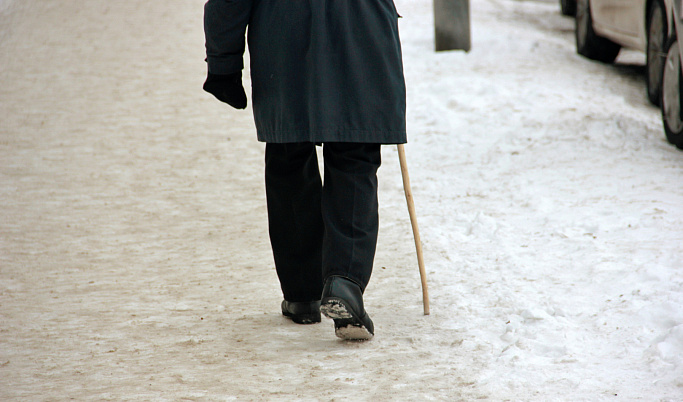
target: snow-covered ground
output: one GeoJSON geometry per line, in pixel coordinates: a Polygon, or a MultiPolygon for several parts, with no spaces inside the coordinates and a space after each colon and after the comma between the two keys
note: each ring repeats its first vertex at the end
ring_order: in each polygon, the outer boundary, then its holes
{"type": "Polygon", "coordinates": [[[376,338],[366,343],[337,341],[330,322],[298,327],[279,315],[280,294],[268,245],[262,177],[263,144],[257,143],[250,113],[228,109],[200,90],[204,75],[201,0],[157,4],[136,0],[71,2],[67,0],[0,2],[0,348],[0,400],[35,400],[683,400],[683,153],[666,143],[657,109],[646,102],[642,54],[625,51],[614,66],[591,62],[574,54],[573,21],[560,15],[558,1],[479,0],[471,2],[473,51],[434,53],[431,0],[397,0],[408,89],[409,164],[429,278],[432,315],[422,316],[420,284],[395,147],[386,147],[380,176],[381,230],[374,275],[366,293],[367,308],[376,323],[376,338]]]}

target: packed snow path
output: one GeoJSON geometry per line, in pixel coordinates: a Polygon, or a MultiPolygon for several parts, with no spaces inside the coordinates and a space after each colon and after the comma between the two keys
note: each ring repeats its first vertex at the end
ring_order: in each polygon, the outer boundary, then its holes
{"type": "Polygon", "coordinates": [[[682,400],[683,388],[683,154],[665,142],[658,110],[646,102],[642,55],[625,51],[614,67],[591,62],[574,54],[573,21],[560,15],[557,1],[476,0],[472,2],[472,52],[434,53],[431,0],[397,0],[408,90],[408,159],[429,276],[432,315],[422,316],[420,284],[395,147],[386,147],[380,176],[381,230],[374,274],[366,293],[366,306],[376,325],[376,338],[363,344],[338,341],[329,320],[313,326],[298,326],[279,315],[280,294],[268,245],[263,184],[263,145],[256,141],[250,111],[233,111],[200,90],[205,73],[202,25],[203,0],[162,3],[139,1],[0,0],[0,400],[9,400],[627,400],[682,400]]]}

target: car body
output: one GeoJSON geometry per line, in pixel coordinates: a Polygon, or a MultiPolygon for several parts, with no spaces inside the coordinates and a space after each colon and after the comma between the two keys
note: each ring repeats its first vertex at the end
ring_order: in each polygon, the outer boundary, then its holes
{"type": "Polygon", "coordinates": [[[645,52],[647,58],[646,73],[648,98],[652,103],[661,106],[662,120],[667,140],[683,150],[683,39],[683,9],[682,0],[560,0],[561,13],[576,16],[576,44],[578,53],[591,59],[609,63],[615,61],[622,46],[645,52]]]}
{"type": "MultiPolygon", "coordinates": [[[[647,14],[651,0],[591,0],[590,5],[593,17],[594,27],[597,33],[614,41],[625,47],[633,48],[637,50],[645,51],[647,44],[647,14]]],[[[577,0],[560,0],[562,14],[574,16],[577,8],[577,0]]],[[[672,7],[674,0],[663,0],[667,14],[667,32],[672,32],[673,26],[672,7]]]]}
{"type": "MultiPolygon", "coordinates": [[[[650,4],[653,0],[591,0],[590,4],[593,21],[593,28],[598,35],[605,37],[625,47],[645,51],[647,46],[647,15],[650,4]]],[[[673,0],[663,0],[667,24],[667,33],[672,32],[673,24],[672,11],[673,0]]]]}
{"type": "MultiPolygon", "coordinates": [[[[662,72],[667,44],[674,31],[673,4],[675,0],[574,0],[575,4],[577,52],[591,59],[609,63],[614,61],[622,47],[626,47],[645,52],[647,59],[647,94],[651,102],[658,105],[661,100],[661,86],[662,72]]],[[[563,10],[571,7],[565,1],[561,3],[563,10]]]]}

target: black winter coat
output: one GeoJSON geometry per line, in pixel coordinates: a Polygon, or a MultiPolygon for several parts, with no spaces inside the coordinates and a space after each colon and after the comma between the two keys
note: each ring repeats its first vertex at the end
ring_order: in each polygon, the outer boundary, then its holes
{"type": "Polygon", "coordinates": [[[297,142],[358,142],[393,144],[406,142],[405,111],[405,86],[398,29],[398,14],[392,0],[210,0],[206,3],[204,22],[209,73],[222,75],[242,71],[247,25],[254,117],[259,141],[278,143],[297,142]]]}

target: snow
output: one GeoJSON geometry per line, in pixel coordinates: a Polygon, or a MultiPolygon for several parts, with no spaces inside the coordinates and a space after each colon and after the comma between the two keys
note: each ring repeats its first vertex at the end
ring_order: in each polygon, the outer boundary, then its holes
{"type": "Polygon", "coordinates": [[[14,0],[0,0],[0,12],[4,12],[12,5],[13,1],[14,0]]]}
{"type": "Polygon", "coordinates": [[[364,301],[375,324],[375,338],[363,343],[338,341],[331,321],[301,327],[279,315],[281,297],[268,245],[262,177],[263,145],[256,142],[251,113],[228,109],[200,90],[205,71],[203,60],[202,0],[179,2],[165,8],[134,0],[74,2],[26,0],[12,3],[0,0],[0,199],[0,400],[538,400],[683,400],[683,153],[666,143],[658,109],[647,103],[642,54],[625,50],[614,65],[597,64],[574,54],[573,21],[560,15],[557,1],[478,0],[472,3],[472,52],[434,52],[431,1],[397,0],[408,93],[409,143],[406,148],[428,273],[432,315],[423,316],[418,271],[395,147],[384,147],[380,183],[381,226],[375,270],[364,301]]]}

